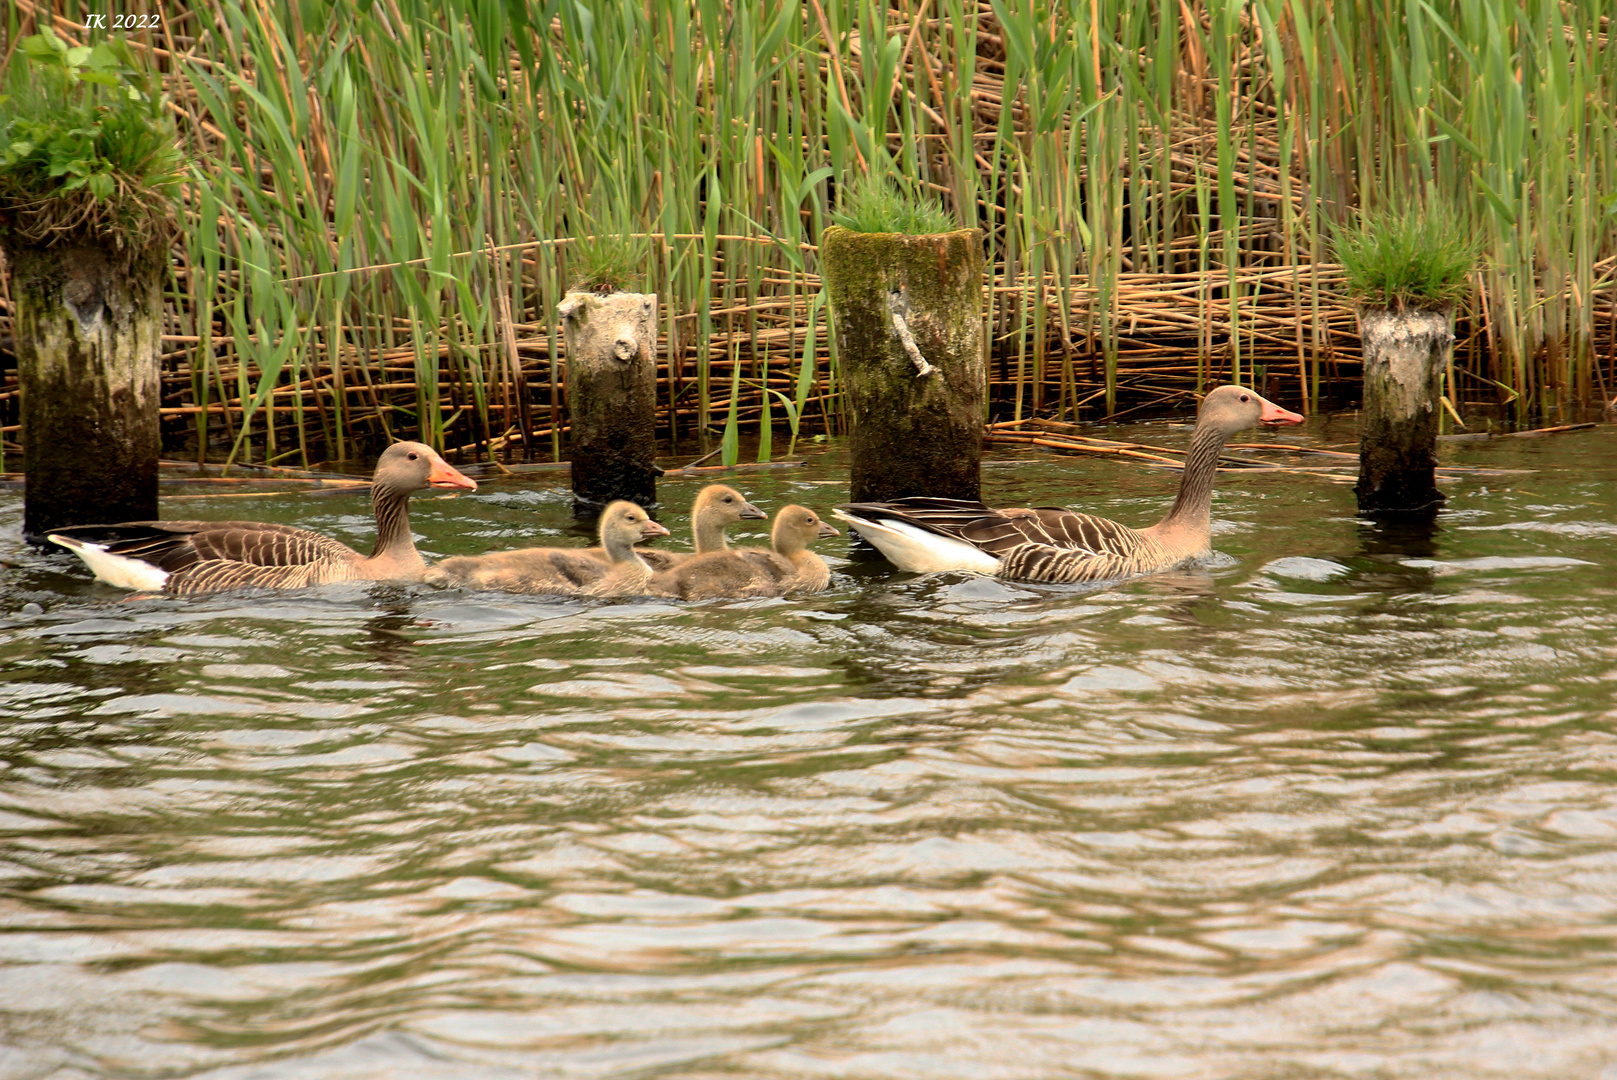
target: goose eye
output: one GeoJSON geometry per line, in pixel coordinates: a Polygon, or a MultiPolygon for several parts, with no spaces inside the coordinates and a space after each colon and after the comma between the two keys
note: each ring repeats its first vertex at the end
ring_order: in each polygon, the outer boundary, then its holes
{"type": "Polygon", "coordinates": [[[413,461],[418,459],[419,455],[413,451],[408,454],[408,459],[413,461]]]}
{"type": "Polygon", "coordinates": [[[1240,399],[1243,402],[1247,402],[1250,400],[1249,395],[1243,394],[1240,399]]]}

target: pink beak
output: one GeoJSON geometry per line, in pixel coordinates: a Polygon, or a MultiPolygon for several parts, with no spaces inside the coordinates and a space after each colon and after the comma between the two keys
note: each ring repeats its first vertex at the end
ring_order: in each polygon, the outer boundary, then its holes
{"type": "Polygon", "coordinates": [[[477,490],[477,483],[441,459],[436,458],[427,479],[430,486],[438,488],[455,488],[469,490],[477,490]]]}
{"type": "Polygon", "coordinates": [[[659,523],[654,521],[649,520],[641,526],[641,533],[642,539],[649,539],[657,537],[670,535],[670,531],[659,523]]]}
{"type": "Polygon", "coordinates": [[[1286,410],[1259,396],[1258,399],[1262,406],[1259,422],[1265,425],[1298,425],[1305,422],[1305,416],[1286,410]]]}

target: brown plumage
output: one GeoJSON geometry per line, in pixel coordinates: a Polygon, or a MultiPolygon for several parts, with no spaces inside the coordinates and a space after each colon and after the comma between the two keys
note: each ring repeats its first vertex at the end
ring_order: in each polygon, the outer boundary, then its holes
{"type": "Polygon", "coordinates": [[[539,547],[446,559],[427,572],[426,580],[434,584],[490,589],[530,594],[608,596],[640,595],[646,592],[652,571],[634,545],[643,540],[669,535],[667,529],[649,518],[645,510],[632,502],[621,500],[609,504],[603,511],[598,526],[600,548],[567,548],[539,547]]]}
{"type": "Polygon", "coordinates": [[[694,556],[673,568],[656,574],[649,585],[653,592],[693,600],[732,597],[783,596],[788,594],[824,591],[829,582],[829,570],[822,558],[807,549],[817,539],[838,536],[837,530],[822,521],[812,510],[792,504],[778,511],[771,532],[772,550],[734,549],[694,556]]]}
{"type": "Polygon", "coordinates": [[[154,521],[70,527],[51,534],[50,539],[79,555],[101,580],[123,587],[190,595],[243,587],[292,588],[346,580],[416,581],[421,578],[427,566],[415,548],[408,517],[408,497],[414,491],[429,487],[476,490],[476,483],[446,463],[435,451],[421,443],[404,442],[391,445],[380,457],[372,482],[372,501],[377,523],[377,539],[372,555],[365,556],[337,540],[303,529],[272,523],[232,521],[154,521]]]}
{"type": "MultiPolygon", "coordinates": [[[[767,520],[767,515],[748,501],[734,488],[719,483],[703,487],[694,501],[691,512],[694,552],[668,552],[655,548],[643,548],[638,552],[655,573],[667,570],[697,555],[728,550],[725,529],[742,520],[767,520]]],[[[605,552],[600,549],[590,549],[598,554],[602,561],[606,561],[605,552]]]]}
{"type": "Polygon", "coordinates": [[[1106,580],[1161,571],[1209,549],[1211,496],[1219,455],[1230,434],[1260,424],[1298,424],[1304,418],[1274,405],[1247,388],[1231,385],[1210,392],[1201,405],[1175,504],[1159,523],[1139,530],[1108,519],[1052,507],[997,510],[969,501],[917,498],[839,507],[835,512],[902,569],[916,571],[971,570],[1016,580],[1062,583],[1106,580]]]}

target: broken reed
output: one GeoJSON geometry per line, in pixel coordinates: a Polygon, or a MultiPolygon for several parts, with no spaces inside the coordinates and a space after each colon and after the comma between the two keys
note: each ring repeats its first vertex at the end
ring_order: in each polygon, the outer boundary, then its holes
{"type": "MultiPolygon", "coordinates": [[[[565,420],[553,311],[571,277],[569,240],[611,219],[651,238],[647,286],[662,295],[666,415],[707,432],[785,420],[837,423],[836,371],[811,246],[836,206],[838,183],[889,167],[935,194],[959,222],[984,229],[993,279],[987,318],[998,413],[1094,416],[1146,394],[1183,394],[1217,379],[1286,379],[1280,393],[1315,406],[1334,360],[1357,357],[1348,315],[1334,297],[1327,223],[1445,192],[1484,246],[1450,397],[1512,401],[1521,414],[1606,390],[1599,354],[1612,347],[1617,236],[1617,54],[1603,0],[1400,0],[1348,5],[1219,0],[1165,6],[1143,0],[1085,0],[1043,7],[1007,0],[812,0],[806,5],[720,0],[508,4],[479,0],[200,0],[181,12],[136,0],[128,13],[161,15],[160,29],[130,35],[131,45],[162,68],[194,160],[183,257],[172,278],[170,408],[194,410],[199,456],[221,442],[240,458],[341,458],[403,435],[480,451],[513,439],[534,455],[557,456],[565,420]]],[[[78,42],[90,4],[13,0],[4,45],[54,10],[57,33],[78,42]]]]}

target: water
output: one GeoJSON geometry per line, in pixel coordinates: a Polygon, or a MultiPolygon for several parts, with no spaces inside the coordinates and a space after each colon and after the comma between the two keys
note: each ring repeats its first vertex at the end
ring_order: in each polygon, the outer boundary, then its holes
{"type": "MultiPolygon", "coordinates": [[[[1526,473],[1459,478],[1435,530],[1385,531],[1353,518],[1351,489],[1293,475],[1222,479],[1214,557],[1206,565],[1098,591],[1013,586],[963,576],[903,577],[877,564],[839,562],[832,592],[800,601],[594,603],[344,585],[280,597],[128,600],[19,545],[20,499],[0,492],[0,1076],[276,1078],[1252,1078],[1617,1077],[1617,574],[1617,444],[1608,429],[1451,448],[1450,461],[1526,473]]],[[[1171,476],[1103,460],[1025,457],[988,466],[986,492],[995,503],[1060,502],[1145,524],[1168,503],[1171,476]]],[[[568,499],[549,480],[415,502],[422,547],[439,556],[566,535],[568,499]]],[[[363,543],[367,508],[352,495],[170,501],[167,514],[296,520],[363,543]]],[[[835,450],[805,468],[741,475],[741,487],[768,509],[797,500],[824,511],[847,493],[835,450]]],[[[1343,421],[1315,421],[1298,440],[1351,441],[1343,421]]],[[[1186,429],[1151,425],[1133,435],[1183,444],[1186,429]]],[[[663,491],[681,509],[699,485],[681,481],[663,491]]]]}

